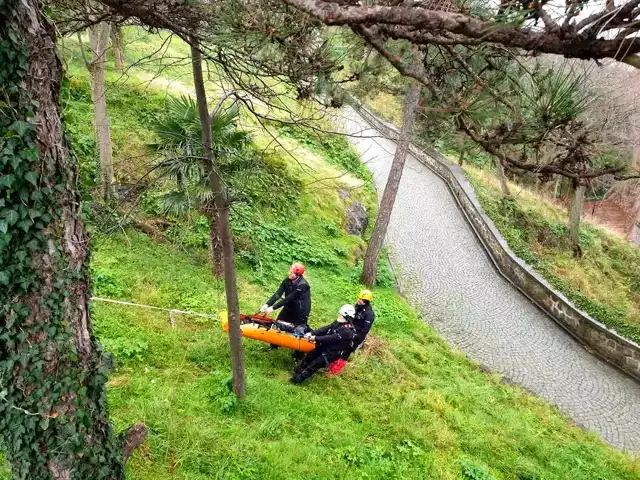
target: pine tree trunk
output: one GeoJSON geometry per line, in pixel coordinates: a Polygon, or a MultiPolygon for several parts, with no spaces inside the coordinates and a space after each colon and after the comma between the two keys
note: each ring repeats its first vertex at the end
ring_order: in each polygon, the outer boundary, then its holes
{"type": "Polygon", "coordinates": [[[212,272],[215,278],[224,278],[223,248],[218,227],[217,214],[215,208],[211,209],[208,209],[207,214],[209,225],[209,250],[212,267],[212,272]]]}
{"type": "Polygon", "coordinates": [[[218,217],[218,229],[221,240],[228,317],[229,321],[229,336],[233,378],[233,390],[237,397],[241,399],[245,397],[246,391],[243,347],[240,327],[239,308],[234,260],[234,252],[233,239],[230,227],[228,199],[221,180],[214,152],[212,148],[213,143],[211,125],[203,77],[201,53],[198,49],[197,43],[194,39],[191,49],[194,83],[203,136],[203,145],[207,159],[204,164],[209,176],[210,182],[218,217]]]}
{"type": "Polygon", "coordinates": [[[585,185],[580,184],[577,180],[571,180],[571,197],[569,207],[569,240],[575,256],[580,256],[582,253],[579,235],[582,215],[583,211],[585,194],[586,189],[585,185]]]}
{"type": "Polygon", "coordinates": [[[89,71],[92,91],[92,99],[94,107],[94,123],[99,153],[100,175],[100,194],[102,199],[106,201],[114,196],[114,176],[113,157],[110,128],[110,123],[106,103],[105,80],[106,53],[110,30],[110,24],[103,22],[89,28],[90,45],[92,52],[92,60],[87,66],[89,71]]]}
{"type": "Polygon", "coordinates": [[[124,47],[122,41],[122,31],[120,26],[116,24],[111,24],[111,41],[114,59],[115,70],[121,74],[124,70],[124,47]]]}
{"type": "Polygon", "coordinates": [[[78,170],[64,142],[59,93],[62,75],[61,63],[56,54],[55,31],[35,0],[10,0],[0,4],[0,37],[4,40],[0,52],[3,71],[0,80],[5,121],[0,124],[0,139],[10,132],[20,138],[20,142],[6,142],[0,154],[0,194],[6,215],[0,222],[0,359],[0,442],[15,479],[96,480],[124,480],[124,465],[134,448],[144,440],[147,428],[137,426],[129,431],[124,442],[115,435],[109,421],[106,403],[106,384],[110,361],[102,352],[93,334],[89,307],[90,285],[88,267],[89,254],[88,239],[82,220],[81,197],[77,183],[78,170]]]}
{"type": "Polygon", "coordinates": [[[511,194],[508,183],[505,173],[503,164],[501,160],[496,157],[495,160],[496,169],[502,193],[504,198],[509,199],[511,198],[511,194]]]}
{"type": "MultiPolygon", "coordinates": [[[[412,131],[420,96],[420,85],[413,81],[405,97],[404,118],[392,164],[380,204],[380,208],[375,223],[373,231],[366,250],[361,279],[362,283],[370,287],[374,285],[377,277],[377,262],[385,237],[402,176],[407,155],[412,139],[412,131]]],[[[422,61],[422,55],[414,51],[414,66],[418,66],[422,61]]]]}

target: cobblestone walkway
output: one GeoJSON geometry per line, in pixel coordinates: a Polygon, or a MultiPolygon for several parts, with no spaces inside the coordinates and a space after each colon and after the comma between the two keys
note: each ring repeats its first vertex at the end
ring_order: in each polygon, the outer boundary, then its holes
{"type": "MultiPolygon", "coordinates": [[[[640,385],[604,362],[591,355],[504,279],[494,268],[457,206],[445,183],[411,156],[407,161],[387,236],[387,243],[405,293],[429,323],[452,344],[473,359],[501,372],[515,382],[556,405],[577,423],[590,430],[596,431],[614,447],[640,452],[640,385]]],[[[346,127],[363,160],[374,174],[376,186],[382,193],[390,167],[395,147],[394,142],[381,138],[370,138],[376,135],[355,112],[349,109],[346,114],[346,127]]]]}

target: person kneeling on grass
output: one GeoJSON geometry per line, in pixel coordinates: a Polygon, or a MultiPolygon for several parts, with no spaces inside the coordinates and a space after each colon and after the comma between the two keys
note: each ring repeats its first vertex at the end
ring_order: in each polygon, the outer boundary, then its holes
{"type": "Polygon", "coordinates": [[[345,305],[340,309],[338,319],[331,324],[320,328],[305,336],[316,343],[315,349],[305,356],[303,360],[295,367],[291,381],[296,384],[302,383],[309,378],[320,369],[328,366],[337,359],[341,358],[351,350],[355,333],[353,322],[356,313],[353,305],[345,305]]]}

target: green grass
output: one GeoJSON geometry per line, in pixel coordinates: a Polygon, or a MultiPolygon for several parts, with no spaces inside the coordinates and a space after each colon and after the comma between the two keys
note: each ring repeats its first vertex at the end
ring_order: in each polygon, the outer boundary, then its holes
{"type": "MultiPolygon", "coordinates": [[[[143,421],[152,429],[148,442],[131,461],[131,478],[177,479],[246,478],[458,478],[473,464],[497,478],[522,478],[623,479],[640,478],[640,465],[603,445],[596,437],[570,425],[555,409],[517,388],[500,384],[498,375],[486,375],[464,357],[451,351],[443,342],[392,289],[377,288],[375,306],[378,317],[373,331],[382,341],[376,352],[359,353],[340,377],[319,376],[300,388],[286,382],[294,363],[286,350],[273,351],[260,342],[245,340],[248,386],[248,399],[239,404],[228,391],[229,367],[227,336],[215,321],[180,316],[172,330],[166,313],[96,302],[93,308],[97,337],[116,355],[117,367],[110,377],[109,398],[112,416],[119,430],[136,421],[143,421]]],[[[93,259],[96,293],[159,306],[213,312],[223,309],[223,289],[220,283],[212,282],[204,251],[182,252],[168,245],[156,245],[144,235],[130,233],[128,241],[122,236],[101,238],[93,259]]],[[[314,302],[311,322],[316,326],[332,320],[340,304],[352,301],[358,285],[349,280],[347,265],[338,271],[321,267],[308,269],[314,302]]],[[[255,312],[275,287],[280,277],[268,276],[256,281],[254,272],[242,266],[239,277],[242,310],[255,312]]]]}
{"type": "Polygon", "coordinates": [[[512,184],[513,202],[502,201],[498,181],[491,173],[471,166],[465,168],[485,211],[494,222],[514,252],[538,271],[556,288],[562,292],[575,304],[598,320],[640,344],[640,249],[607,232],[588,223],[583,223],[581,230],[582,257],[576,258],[567,242],[567,212],[519,186],[512,184]]]}

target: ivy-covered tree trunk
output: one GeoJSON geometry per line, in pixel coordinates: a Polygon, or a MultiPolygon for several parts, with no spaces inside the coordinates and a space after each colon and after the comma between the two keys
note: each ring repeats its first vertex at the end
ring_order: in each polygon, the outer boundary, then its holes
{"type": "Polygon", "coordinates": [[[91,324],[89,304],[90,287],[88,270],[89,244],[81,217],[80,195],[77,186],[77,167],[66,146],[60,114],[59,94],[62,70],[56,51],[54,29],[40,9],[41,3],[35,0],[6,0],[0,3],[0,104],[2,109],[0,117],[0,448],[5,454],[15,480],[116,480],[124,478],[124,462],[146,434],[144,426],[135,426],[122,440],[116,436],[109,421],[106,402],[106,381],[110,363],[95,340],[91,324]]]}

